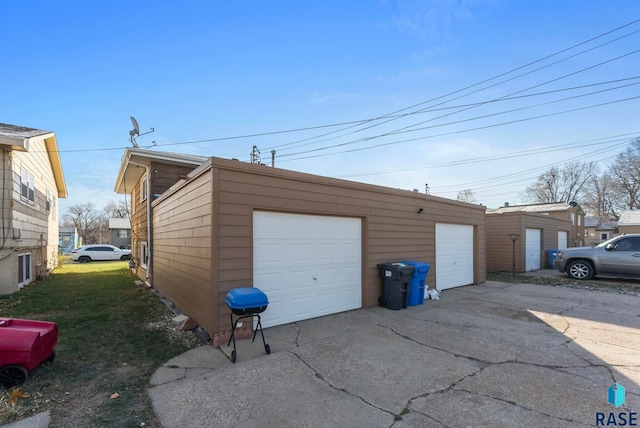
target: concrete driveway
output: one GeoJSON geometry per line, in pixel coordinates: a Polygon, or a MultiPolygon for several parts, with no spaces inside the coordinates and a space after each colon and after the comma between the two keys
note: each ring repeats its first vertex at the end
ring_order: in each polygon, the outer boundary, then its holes
{"type": "Polygon", "coordinates": [[[428,300],[422,305],[398,311],[375,307],[266,329],[264,333],[273,353],[266,355],[260,339],[238,341],[238,362],[233,365],[227,357],[230,348],[199,347],[169,361],[153,375],[149,392],[155,411],[165,427],[236,426],[299,427],[430,427],[475,426],[497,427],[536,426],[563,427],[595,426],[599,412],[609,418],[609,412],[640,412],[640,296],[538,285],[489,282],[482,284],[443,291],[440,301],[428,300]],[[626,389],[626,403],[617,408],[607,402],[608,388],[617,382],[626,389]]]}

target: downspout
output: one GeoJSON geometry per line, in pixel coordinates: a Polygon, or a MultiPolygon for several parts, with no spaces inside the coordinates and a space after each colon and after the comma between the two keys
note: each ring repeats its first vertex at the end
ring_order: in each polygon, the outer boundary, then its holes
{"type": "Polygon", "coordinates": [[[150,273],[152,268],[152,235],[151,208],[151,195],[152,195],[150,186],[151,180],[150,173],[151,175],[150,165],[146,167],[146,175],[147,197],[146,199],[147,203],[147,243],[148,241],[147,248],[148,255],[147,260],[147,268],[145,276],[145,283],[149,288],[151,285],[149,282],[150,273]]]}
{"type": "Polygon", "coordinates": [[[5,223],[5,217],[12,217],[10,216],[6,216],[5,209],[5,201],[7,197],[6,182],[7,167],[6,163],[6,159],[7,155],[4,148],[0,150],[2,153],[2,185],[1,183],[2,198],[0,210],[0,213],[2,225],[2,235],[1,237],[2,241],[0,245],[0,249],[4,248],[6,242],[7,236],[7,227],[5,223]]]}
{"type": "Polygon", "coordinates": [[[128,162],[129,164],[145,168],[146,172],[146,178],[145,183],[147,190],[147,195],[146,199],[147,207],[147,251],[148,255],[147,260],[147,266],[145,274],[145,281],[146,285],[150,287],[149,281],[150,273],[152,265],[152,244],[151,221],[151,205],[150,172],[150,165],[146,165],[137,163],[130,160],[128,162]]]}
{"type": "Polygon", "coordinates": [[[1,210],[0,215],[2,218],[2,233],[0,245],[0,261],[13,253],[13,247],[6,245],[9,237],[13,235],[13,210],[11,201],[12,195],[9,186],[12,186],[11,171],[12,165],[11,163],[12,159],[11,152],[2,148],[0,150],[2,153],[2,186],[0,190],[2,193],[1,210]],[[9,175],[9,183],[7,183],[7,175],[9,175]]]}

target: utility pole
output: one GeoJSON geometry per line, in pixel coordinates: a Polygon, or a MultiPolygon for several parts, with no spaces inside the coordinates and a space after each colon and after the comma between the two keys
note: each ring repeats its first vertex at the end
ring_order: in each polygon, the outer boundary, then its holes
{"type": "Polygon", "coordinates": [[[514,280],[515,276],[515,270],[516,252],[516,248],[515,244],[516,240],[520,237],[520,234],[516,233],[511,233],[507,235],[509,236],[509,237],[512,241],[512,277],[514,280]]]}
{"type": "Polygon", "coordinates": [[[254,164],[261,164],[260,152],[257,146],[255,145],[254,145],[250,154],[251,163],[254,164]]]}

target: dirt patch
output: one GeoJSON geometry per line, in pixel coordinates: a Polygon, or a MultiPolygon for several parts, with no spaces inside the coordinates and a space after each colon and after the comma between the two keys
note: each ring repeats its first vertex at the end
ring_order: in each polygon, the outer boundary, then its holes
{"type": "Polygon", "coordinates": [[[597,277],[590,280],[582,281],[574,280],[565,274],[549,269],[542,269],[534,271],[515,275],[515,278],[511,272],[487,272],[487,280],[512,283],[527,283],[583,289],[587,289],[636,295],[640,297],[640,279],[633,278],[605,277],[597,277]]]}

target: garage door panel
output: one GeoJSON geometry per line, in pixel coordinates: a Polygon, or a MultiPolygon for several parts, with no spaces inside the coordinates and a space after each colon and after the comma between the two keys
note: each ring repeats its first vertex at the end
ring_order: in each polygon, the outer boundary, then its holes
{"type": "Polygon", "coordinates": [[[525,267],[526,271],[537,270],[541,268],[541,229],[531,229],[527,228],[525,231],[525,240],[526,238],[525,247],[525,267]]]}
{"type": "Polygon", "coordinates": [[[256,212],[254,216],[254,285],[266,293],[270,302],[268,309],[262,314],[263,326],[268,327],[357,308],[362,306],[361,275],[361,223],[359,219],[256,212]],[[264,219],[276,216],[277,221],[264,219]],[[260,229],[263,225],[269,228],[265,231],[260,229]],[[277,305],[270,304],[274,298],[277,305]],[[272,252],[266,255],[261,252],[272,252]]]}
{"type": "Polygon", "coordinates": [[[318,247],[318,252],[317,259],[321,261],[332,261],[336,260],[336,245],[333,243],[319,243],[317,249],[318,247]]]}
{"type": "Polygon", "coordinates": [[[283,248],[282,244],[278,243],[260,243],[259,248],[255,248],[255,254],[257,257],[256,261],[261,265],[269,263],[279,262],[285,256],[283,253],[285,249],[283,248]]]}
{"type": "Polygon", "coordinates": [[[469,225],[448,224],[436,223],[436,280],[438,289],[442,290],[459,286],[468,285],[473,283],[474,266],[474,244],[473,235],[474,227],[469,225]]]}

